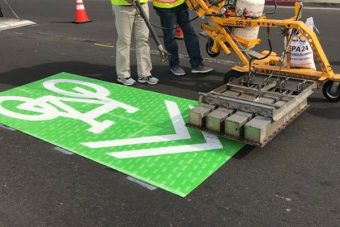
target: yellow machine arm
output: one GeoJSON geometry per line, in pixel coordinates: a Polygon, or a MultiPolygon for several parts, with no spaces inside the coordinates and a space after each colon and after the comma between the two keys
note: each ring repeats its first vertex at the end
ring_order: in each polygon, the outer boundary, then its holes
{"type": "MultiPolygon", "coordinates": [[[[256,0],[240,0],[235,4],[235,0],[186,0],[187,5],[201,17],[209,17],[209,22],[202,25],[209,37],[206,47],[207,52],[209,56],[216,57],[222,50],[228,55],[234,52],[242,63],[225,74],[225,83],[219,87],[207,93],[199,93],[199,106],[189,110],[189,121],[187,125],[214,133],[222,137],[244,142],[253,145],[264,146],[308,107],[308,98],[323,83],[323,93],[328,100],[335,102],[340,101],[340,74],[334,73],[315,33],[304,23],[300,21],[302,5],[299,1],[295,3],[295,14],[292,18],[280,20],[276,19],[268,19],[265,15],[261,16],[263,7],[262,1],[256,0]],[[291,56],[292,39],[296,35],[305,37],[313,51],[314,57],[317,63],[317,69],[292,67],[291,56]],[[269,30],[274,26],[282,29],[285,42],[283,56],[277,56],[272,50],[269,30]],[[267,27],[267,37],[270,50],[259,53],[251,49],[262,42],[257,37],[258,27],[267,27]]],[[[308,46],[308,54],[312,54],[308,46]]]]}
{"type": "MultiPolygon", "coordinates": [[[[236,15],[235,11],[228,8],[227,1],[220,1],[216,3],[205,0],[186,0],[188,8],[196,12],[198,16],[202,17],[206,16],[210,18],[209,23],[202,24],[202,28],[206,31],[210,38],[209,49],[211,54],[218,53],[222,50],[228,55],[234,52],[239,58],[243,65],[234,67],[233,69],[242,72],[249,72],[249,65],[258,72],[265,73],[279,73],[287,76],[298,77],[316,80],[320,82],[327,81],[331,81],[340,82],[340,74],[335,74],[316,35],[304,22],[300,21],[302,4],[298,2],[295,3],[295,14],[293,18],[280,20],[276,19],[269,19],[265,16],[254,18],[236,15]],[[296,29],[300,34],[306,38],[312,48],[319,70],[300,68],[292,68],[289,61],[283,66],[283,59],[273,54],[262,60],[254,60],[250,65],[250,59],[245,50],[250,47],[257,45],[262,41],[260,39],[246,40],[236,36],[231,31],[232,28],[236,28],[257,27],[257,26],[270,28],[273,27],[279,27],[285,30],[285,36],[289,39],[289,30],[296,29]]],[[[285,51],[287,59],[290,59],[290,51],[288,47],[285,51]]],[[[265,51],[261,53],[264,57],[269,51],[265,51]]],[[[289,42],[286,46],[289,47],[289,42]]]]}

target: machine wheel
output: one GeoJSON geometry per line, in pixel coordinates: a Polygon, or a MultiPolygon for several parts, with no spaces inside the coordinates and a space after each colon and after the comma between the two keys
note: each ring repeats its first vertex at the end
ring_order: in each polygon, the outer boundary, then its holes
{"type": "Polygon", "coordinates": [[[225,74],[224,79],[224,83],[229,83],[229,81],[240,77],[245,74],[242,72],[240,72],[236,70],[231,70],[225,74]]]}
{"type": "Polygon", "coordinates": [[[328,100],[332,102],[336,102],[340,100],[340,83],[331,81],[326,81],[328,82],[325,82],[322,89],[323,93],[323,94],[327,99],[328,100]],[[334,88],[333,89],[333,85],[335,83],[338,85],[334,85],[338,87],[334,88]]]}
{"type": "Polygon", "coordinates": [[[215,58],[213,57],[217,57],[220,53],[221,52],[215,53],[216,52],[212,52],[211,48],[212,48],[214,42],[213,41],[211,38],[209,38],[206,44],[206,51],[209,56],[215,58]]]}

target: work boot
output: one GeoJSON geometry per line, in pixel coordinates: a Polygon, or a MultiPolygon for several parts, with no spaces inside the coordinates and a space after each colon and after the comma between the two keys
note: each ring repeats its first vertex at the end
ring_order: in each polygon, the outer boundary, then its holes
{"type": "Polygon", "coordinates": [[[130,86],[135,84],[136,82],[135,80],[130,77],[127,78],[123,77],[118,77],[117,79],[117,83],[118,82],[124,85],[130,86]]]}
{"type": "Polygon", "coordinates": [[[138,80],[136,80],[140,83],[147,83],[153,85],[158,83],[159,81],[159,79],[151,75],[150,76],[144,77],[138,77],[138,80]]]}
{"type": "Polygon", "coordinates": [[[178,65],[177,66],[171,67],[170,70],[174,75],[179,76],[184,76],[186,74],[184,70],[178,65]]]}
{"type": "Polygon", "coordinates": [[[203,74],[208,73],[214,70],[213,69],[213,68],[205,66],[202,64],[201,64],[196,67],[191,69],[191,73],[196,74],[203,74]]]}

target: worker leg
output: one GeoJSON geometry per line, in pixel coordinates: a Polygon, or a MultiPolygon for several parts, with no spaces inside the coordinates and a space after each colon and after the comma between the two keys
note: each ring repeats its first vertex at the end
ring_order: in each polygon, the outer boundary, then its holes
{"type": "Polygon", "coordinates": [[[171,68],[175,67],[175,66],[179,65],[178,47],[175,38],[175,28],[176,24],[177,16],[175,12],[170,12],[158,10],[156,10],[157,13],[160,17],[161,25],[163,28],[163,32],[164,44],[167,51],[171,54],[169,57],[169,64],[171,68]]]}
{"type": "Polygon", "coordinates": [[[131,6],[113,6],[113,10],[115,18],[115,24],[118,37],[117,36],[116,49],[116,69],[117,77],[123,77],[127,78],[131,76],[130,71],[130,52],[131,38],[133,26],[136,10],[131,6]]]}
{"type": "MultiPolygon", "coordinates": [[[[150,76],[152,67],[150,52],[149,37],[149,30],[146,25],[144,19],[137,13],[136,15],[134,32],[135,32],[136,51],[137,65],[137,75],[143,77],[150,76]]],[[[148,18],[149,16],[149,8],[147,3],[141,5],[148,18]]]]}
{"type": "Polygon", "coordinates": [[[200,51],[199,40],[197,34],[196,34],[191,22],[189,22],[190,18],[189,17],[189,11],[187,8],[186,10],[180,11],[177,14],[177,22],[181,27],[183,29],[184,35],[184,39],[188,54],[190,58],[190,63],[192,67],[192,68],[196,68],[199,65],[201,65],[203,60],[200,51]]]}

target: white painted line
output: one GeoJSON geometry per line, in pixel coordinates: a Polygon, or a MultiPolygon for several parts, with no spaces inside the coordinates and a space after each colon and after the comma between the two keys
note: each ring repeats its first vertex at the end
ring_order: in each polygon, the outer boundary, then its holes
{"type": "MultiPolygon", "coordinates": [[[[164,142],[180,140],[184,140],[191,139],[190,134],[185,124],[185,122],[177,105],[175,102],[164,100],[169,114],[170,120],[175,130],[175,134],[171,134],[154,136],[123,139],[108,140],[104,141],[86,142],[81,143],[81,144],[90,148],[96,148],[111,147],[127,145],[132,145],[139,144],[164,142]]],[[[193,152],[198,152],[202,151],[218,149],[222,149],[223,146],[219,140],[215,135],[208,133],[202,131],[205,141],[204,143],[196,144],[169,146],[164,147],[141,149],[124,151],[116,152],[118,151],[107,153],[116,158],[122,159],[129,158],[135,158],[149,156],[164,155],[193,152]]]]}
{"type": "Polygon", "coordinates": [[[54,151],[55,150],[62,153],[66,155],[72,155],[75,154],[71,152],[62,148],[58,147],[54,147],[54,151]]]}
{"type": "MultiPolygon", "coordinates": [[[[304,6],[303,9],[304,10],[332,10],[339,11],[340,9],[340,8],[332,7],[310,7],[312,6],[308,7],[304,6]]],[[[277,6],[277,8],[294,8],[294,6],[277,6]]],[[[276,6],[269,5],[265,7],[271,8],[273,8],[276,6]]]]}
{"type": "Polygon", "coordinates": [[[175,130],[175,134],[162,135],[156,136],[143,137],[126,139],[110,140],[106,141],[86,142],[81,144],[91,148],[97,148],[110,147],[127,145],[140,144],[158,142],[163,142],[181,140],[190,139],[191,137],[185,125],[184,119],[182,117],[179,108],[175,102],[165,100],[166,107],[170,117],[171,122],[175,130]]]}
{"type": "Polygon", "coordinates": [[[143,187],[148,189],[148,190],[152,191],[157,189],[158,188],[154,186],[146,183],[135,178],[128,176],[127,179],[143,187]]]}
{"type": "Polygon", "coordinates": [[[11,131],[16,131],[16,130],[10,127],[6,126],[2,124],[0,124],[0,127],[11,131]]]}
{"type": "Polygon", "coordinates": [[[35,22],[27,20],[13,19],[0,19],[0,31],[11,29],[27,26],[36,24],[35,22]]]}
{"type": "Polygon", "coordinates": [[[339,11],[340,9],[340,8],[336,8],[334,7],[335,8],[328,7],[330,8],[326,7],[303,7],[304,10],[330,10],[339,11]]]}
{"type": "Polygon", "coordinates": [[[195,152],[200,152],[210,150],[218,149],[222,149],[224,147],[223,146],[217,137],[217,136],[214,135],[206,132],[202,132],[203,135],[205,139],[205,143],[197,144],[183,145],[164,147],[146,149],[132,150],[120,152],[115,152],[107,153],[110,155],[116,158],[122,159],[129,158],[136,158],[150,156],[164,155],[184,153],[195,152]]]}

